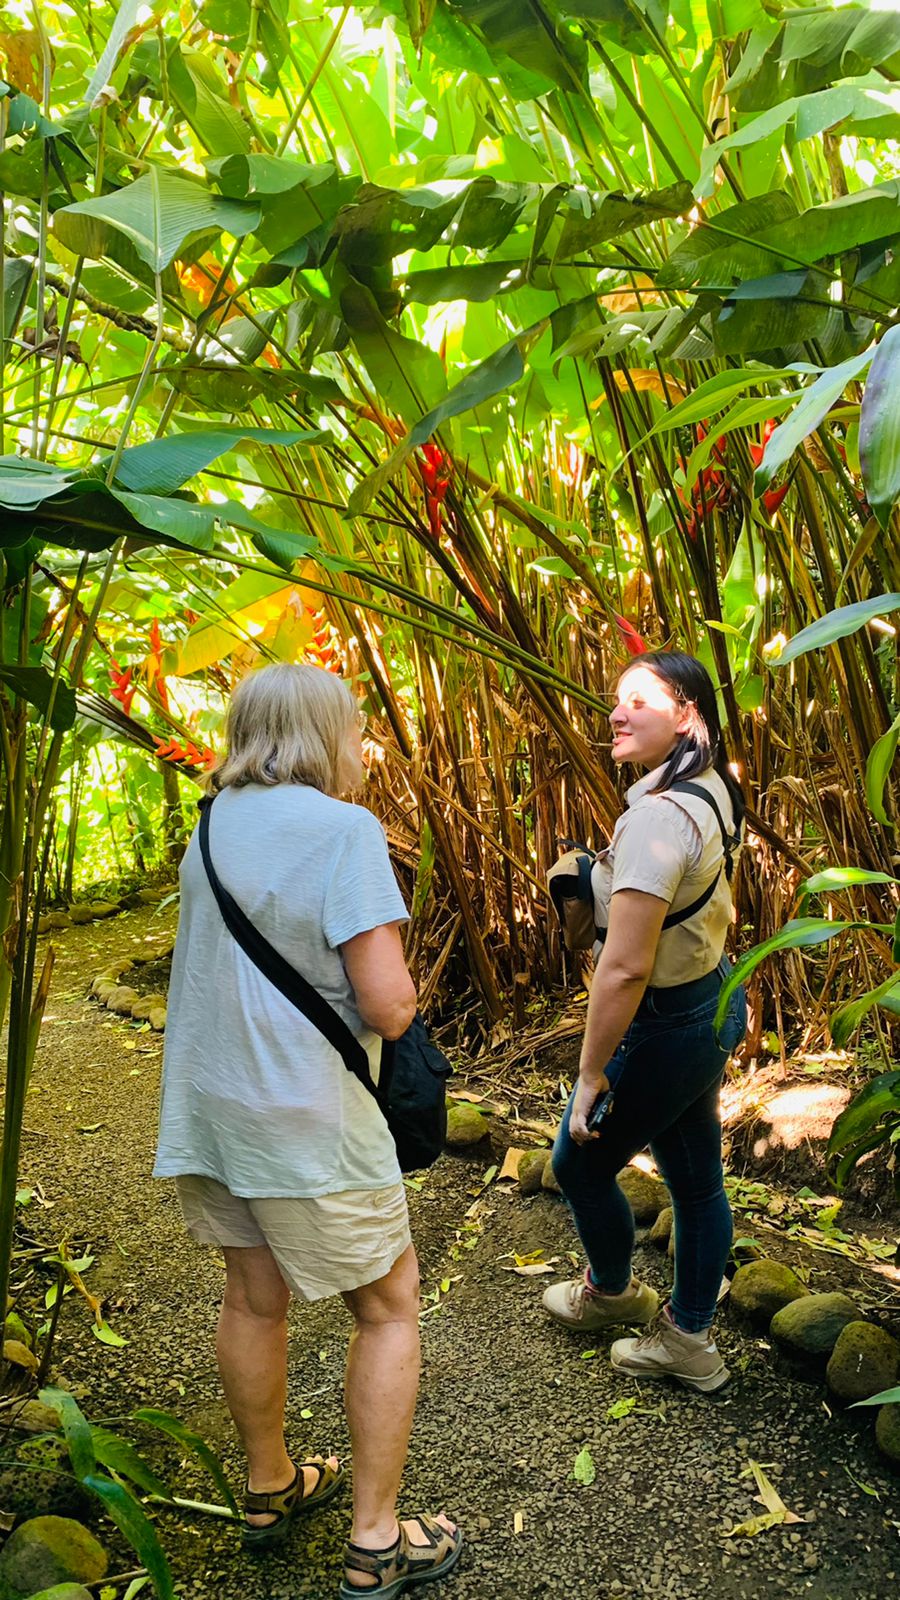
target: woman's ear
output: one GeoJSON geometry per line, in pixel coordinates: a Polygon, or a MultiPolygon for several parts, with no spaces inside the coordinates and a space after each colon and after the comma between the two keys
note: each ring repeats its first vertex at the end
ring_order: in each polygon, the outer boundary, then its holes
{"type": "Polygon", "coordinates": [[[681,714],[676,725],[676,731],[679,736],[697,736],[699,715],[695,702],[685,702],[682,707],[681,714]]]}

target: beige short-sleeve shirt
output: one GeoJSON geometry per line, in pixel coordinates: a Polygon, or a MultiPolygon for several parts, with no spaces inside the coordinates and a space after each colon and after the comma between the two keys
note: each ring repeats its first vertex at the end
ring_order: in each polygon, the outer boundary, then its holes
{"type": "MultiPolygon", "coordinates": [[[[677,793],[650,794],[659,777],[659,768],[628,789],[626,810],[616,823],[610,848],[599,856],[592,870],[596,924],[607,928],[611,895],[626,888],[654,895],[677,911],[695,902],[719,873],[714,892],[705,906],[686,921],[661,933],[649,985],[666,988],[700,978],[713,970],[721,959],[733,910],[730,885],[722,866],[723,849],[719,826],[712,808],[698,797],[677,793]]],[[[712,767],[691,780],[710,791],[730,832],[735,828],[730,797],[725,784],[712,767]]]]}

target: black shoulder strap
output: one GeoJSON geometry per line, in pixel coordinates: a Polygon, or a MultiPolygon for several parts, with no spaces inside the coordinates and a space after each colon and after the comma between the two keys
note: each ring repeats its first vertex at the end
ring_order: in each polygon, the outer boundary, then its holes
{"type": "Polygon", "coordinates": [[[726,874],[730,881],[733,868],[733,852],[740,843],[740,833],[729,833],[714,795],[702,785],[685,780],[670,785],[668,792],[682,792],[702,800],[711,808],[717,821],[722,841],[726,874]]]}
{"type": "Polygon", "coordinates": [[[341,1056],[345,1066],[381,1104],[382,1095],[372,1079],[367,1054],[352,1031],[338,1013],[318,992],[259,932],[221,883],[212,864],[209,843],[209,829],[212,798],[200,802],[199,841],[203,862],[210,885],[228,930],[247,956],[269,980],[318,1030],[341,1056]]]}
{"type": "MultiPolygon", "coordinates": [[[[723,848],[723,863],[727,879],[731,880],[733,868],[733,852],[740,842],[740,835],[729,833],[716,800],[712,793],[705,787],[687,780],[671,784],[666,793],[679,792],[689,794],[706,802],[713,812],[719,827],[723,848]]],[[[693,902],[675,912],[670,912],[663,921],[661,931],[666,931],[687,921],[705,907],[711,899],[718,885],[722,870],[721,865],[714,878],[703,892],[693,902]]],[[[605,942],[606,929],[599,931],[600,943],[605,942]]]]}

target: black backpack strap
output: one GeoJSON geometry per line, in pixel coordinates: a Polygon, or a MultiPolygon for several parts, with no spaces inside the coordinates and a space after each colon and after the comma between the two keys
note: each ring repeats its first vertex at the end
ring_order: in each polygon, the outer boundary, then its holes
{"type": "Polygon", "coordinates": [[[729,833],[716,800],[712,793],[702,785],[685,780],[671,785],[667,792],[682,792],[704,801],[713,812],[719,827],[723,848],[726,875],[730,882],[733,872],[733,854],[741,841],[739,833],[729,833]]]}
{"type": "Polygon", "coordinates": [[[219,880],[211,861],[209,831],[212,798],[200,802],[201,815],[198,833],[201,853],[209,883],[228,930],[247,956],[264,975],[318,1030],[340,1055],[346,1067],[379,1103],[383,1103],[385,1090],[373,1082],[366,1052],[343,1018],[293,966],[271,945],[251,922],[219,880]]]}
{"type": "MultiPolygon", "coordinates": [[[[723,864],[727,878],[730,883],[733,870],[733,852],[740,843],[740,835],[729,833],[715,798],[709,790],[699,784],[685,780],[671,785],[665,793],[678,792],[689,794],[706,802],[713,812],[719,827],[723,848],[723,864]]],[[[663,921],[661,931],[666,931],[687,921],[705,907],[711,899],[718,885],[722,870],[721,866],[708,887],[691,903],[676,912],[670,912],[663,921]]],[[[599,929],[598,938],[601,944],[605,942],[607,929],[599,929]]]]}

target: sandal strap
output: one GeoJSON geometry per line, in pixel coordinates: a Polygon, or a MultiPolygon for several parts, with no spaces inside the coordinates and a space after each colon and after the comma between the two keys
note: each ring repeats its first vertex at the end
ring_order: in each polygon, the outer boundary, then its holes
{"type": "MultiPolygon", "coordinates": [[[[301,1469],[298,1467],[290,1484],[281,1490],[267,1493],[252,1491],[248,1488],[245,1492],[244,1503],[244,1513],[253,1515],[270,1513],[285,1516],[289,1513],[302,1488],[301,1469]]],[[[316,1463],[303,1463],[312,1466],[316,1463]]]]}
{"type": "Polygon", "coordinates": [[[425,1545],[413,1544],[401,1522],[401,1537],[410,1570],[431,1568],[439,1565],[453,1550],[459,1542],[458,1529],[455,1534],[451,1533],[439,1523],[435,1517],[425,1514],[419,1514],[403,1519],[408,1523],[415,1523],[427,1540],[425,1545]]]}
{"type": "Polygon", "coordinates": [[[419,1528],[427,1541],[426,1545],[413,1544],[406,1533],[405,1527],[401,1523],[401,1532],[410,1552],[436,1550],[443,1540],[451,1538],[447,1530],[432,1517],[426,1514],[417,1514],[412,1516],[404,1518],[404,1523],[415,1523],[419,1528]]]}
{"type": "Polygon", "coordinates": [[[381,1551],[366,1549],[350,1541],[345,1545],[344,1566],[348,1572],[376,1578],[375,1584],[360,1587],[360,1593],[376,1593],[402,1574],[406,1565],[402,1527],[394,1544],[381,1551]]]}

